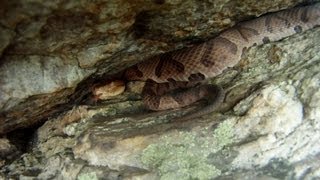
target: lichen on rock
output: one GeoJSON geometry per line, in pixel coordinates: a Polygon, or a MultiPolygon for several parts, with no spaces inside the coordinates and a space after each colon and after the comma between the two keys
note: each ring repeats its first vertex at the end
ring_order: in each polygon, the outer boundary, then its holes
{"type": "Polygon", "coordinates": [[[22,152],[12,138],[16,132],[10,133],[0,139],[0,155],[8,157],[15,156],[15,152],[19,152],[20,157],[1,159],[0,177],[16,179],[135,179],[180,179],[187,178],[210,179],[215,178],[238,179],[319,179],[320,97],[320,56],[319,52],[320,28],[315,28],[306,32],[297,34],[280,41],[250,48],[237,66],[229,69],[211,81],[223,86],[226,92],[226,98],[221,107],[221,111],[191,120],[180,122],[175,119],[194,107],[162,112],[151,112],[143,109],[141,99],[137,94],[141,88],[129,87],[126,93],[116,98],[94,104],[82,104],[82,98],[86,97],[92,85],[103,80],[111,74],[153,55],[189,46],[208,39],[239,21],[268,12],[275,11],[298,4],[300,0],[280,1],[214,1],[208,0],[203,2],[174,0],[130,1],[123,0],[106,2],[86,1],[43,2],[37,1],[12,1],[0,2],[0,25],[0,51],[1,57],[0,70],[0,134],[38,122],[43,122],[28,139],[27,149],[22,152]]]}
{"type": "Polygon", "coordinates": [[[207,158],[211,153],[215,153],[233,142],[232,140],[233,136],[232,126],[228,120],[218,125],[218,128],[213,131],[207,128],[202,128],[196,131],[186,132],[181,131],[174,135],[170,134],[166,135],[158,140],[159,143],[152,144],[143,150],[141,159],[144,164],[156,170],[160,177],[160,179],[183,179],[187,178],[194,179],[210,179],[220,175],[221,171],[214,166],[214,164],[209,164],[207,158]]]}

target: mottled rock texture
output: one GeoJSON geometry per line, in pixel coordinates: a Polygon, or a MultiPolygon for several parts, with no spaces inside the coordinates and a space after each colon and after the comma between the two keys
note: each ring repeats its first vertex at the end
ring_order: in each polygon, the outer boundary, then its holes
{"type": "MultiPolygon", "coordinates": [[[[192,179],[211,179],[216,177],[228,179],[256,179],[260,178],[279,179],[315,179],[320,177],[320,79],[320,29],[316,28],[301,34],[297,34],[281,41],[251,48],[237,66],[228,70],[212,81],[224,87],[227,93],[226,99],[219,112],[185,122],[174,121],[174,117],[188,111],[194,107],[157,113],[144,111],[138,96],[128,92],[123,95],[96,105],[78,105],[79,100],[90,90],[90,86],[105,75],[116,72],[134,63],[153,55],[187,46],[203,41],[239,21],[268,12],[290,7],[301,1],[197,1],[142,0],[140,1],[108,1],[104,2],[88,1],[2,1],[0,8],[1,17],[0,36],[1,57],[0,66],[0,132],[4,133],[14,129],[28,126],[37,122],[47,120],[35,133],[31,138],[28,150],[15,160],[11,158],[18,147],[13,144],[14,139],[1,138],[0,143],[1,157],[7,157],[0,160],[0,177],[51,179],[192,179]]],[[[130,89],[134,91],[137,86],[133,85],[130,89]]]]}
{"type": "Polygon", "coordinates": [[[29,126],[53,116],[71,107],[89,91],[93,81],[103,74],[107,75],[123,69],[150,56],[190,45],[199,41],[204,41],[218,32],[231,26],[236,22],[269,12],[289,7],[298,4],[300,0],[277,1],[273,2],[261,0],[258,4],[254,1],[197,1],[193,0],[187,1],[177,0],[171,1],[167,0],[109,1],[14,1],[0,1],[0,53],[1,57],[0,72],[0,135],[14,129],[29,126]]]}

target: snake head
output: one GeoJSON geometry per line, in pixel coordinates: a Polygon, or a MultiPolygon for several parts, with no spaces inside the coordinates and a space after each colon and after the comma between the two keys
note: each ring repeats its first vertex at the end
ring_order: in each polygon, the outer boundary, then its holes
{"type": "Polygon", "coordinates": [[[107,83],[102,85],[94,85],[92,88],[92,100],[96,102],[99,100],[104,100],[109,99],[114,96],[116,96],[124,92],[125,88],[125,84],[123,81],[119,80],[115,80],[107,83]]]}

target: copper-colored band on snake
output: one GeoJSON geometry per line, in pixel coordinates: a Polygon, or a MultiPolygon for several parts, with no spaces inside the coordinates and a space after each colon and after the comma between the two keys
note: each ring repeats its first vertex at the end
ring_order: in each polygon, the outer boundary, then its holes
{"type": "Polygon", "coordinates": [[[191,48],[171,52],[161,55],[153,57],[126,70],[125,77],[128,80],[148,81],[143,93],[144,98],[144,102],[149,109],[156,110],[161,110],[175,108],[187,105],[209,95],[212,88],[205,86],[196,86],[190,90],[181,91],[181,88],[189,87],[207,78],[215,77],[228,67],[232,67],[240,61],[241,57],[245,50],[252,46],[279,40],[294,34],[302,32],[320,25],[320,3],[309,6],[300,7],[282,11],[276,13],[265,15],[253,20],[241,23],[223,32],[218,36],[202,44],[197,45],[191,48]],[[177,89],[167,94],[164,89],[177,89]]]}

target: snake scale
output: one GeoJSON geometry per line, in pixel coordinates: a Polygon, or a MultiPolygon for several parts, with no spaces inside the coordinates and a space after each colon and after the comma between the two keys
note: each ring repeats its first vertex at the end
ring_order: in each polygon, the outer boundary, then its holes
{"type": "Polygon", "coordinates": [[[285,10],[262,16],[256,19],[240,23],[222,33],[216,37],[204,43],[196,45],[192,47],[159,55],[137,64],[124,71],[124,79],[131,81],[147,81],[143,91],[143,102],[148,109],[155,110],[163,110],[182,107],[186,106],[199,100],[205,98],[210,101],[211,104],[201,110],[203,114],[215,110],[217,105],[223,101],[224,97],[223,89],[218,86],[212,85],[200,85],[198,84],[208,78],[214,77],[220,74],[226,69],[234,66],[240,61],[243,54],[249,47],[279,40],[294,34],[302,32],[320,25],[320,3],[317,4],[285,10]]]}

